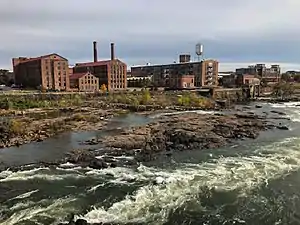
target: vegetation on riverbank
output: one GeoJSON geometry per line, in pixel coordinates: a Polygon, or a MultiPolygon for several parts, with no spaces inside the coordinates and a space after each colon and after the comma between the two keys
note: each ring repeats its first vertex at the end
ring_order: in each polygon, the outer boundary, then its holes
{"type": "Polygon", "coordinates": [[[78,106],[82,104],[83,102],[82,96],[78,95],[68,96],[62,96],[58,97],[52,96],[32,96],[28,95],[30,96],[1,96],[0,101],[0,109],[11,110],[9,109],[14,109],[21,110],[35,108],[46,108],[59,107],[78,106]]]}
{"type": "Polygon", "coordinates": [[[141,92],[136,92],[124,94],[113,94],[109,95],[106,99],[107,103],[118,103],[125,104],[133,106],[137,108],[142,105],[156,105],[164,107],[172,106],[195,107],[206,109],[212,109],[215,105],[213,100],[200,96],[195,93],[189,92],[170,93],[162,92],[160,93],[156,92],[152,92],[152,93],[148,90],[144,90],[141,92]]]}

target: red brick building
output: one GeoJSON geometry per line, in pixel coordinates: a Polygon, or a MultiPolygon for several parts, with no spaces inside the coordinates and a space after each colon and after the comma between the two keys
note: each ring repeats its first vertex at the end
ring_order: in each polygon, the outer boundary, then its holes
{"type": "Polygon", "coordinates": [[[194,87],[211,87],[218,86],[218,71],[219,65],[218,61],[214,60],[205,60],[197,62],[193,62],[189,61],[190,57],[187,55],[180,55],[180,59],[179,63],[168,64],[162,65],[153,65],[137,66],[131,67],[131,72],[132,76],[137,77],[144,77],[153,76],[153,82],[154,86],[161,87],[169,87],[168,81],[173,79],[178,80],[182,76],[187,76],[194,75],[194,87]]]}
{"type": "Polygon", "coordinates": [[[21,86],[25,88],[40,88],[46,90],[52,90],[67,91],[69,90],[68,61],[67,59],[57,54],[53,53],[48,55],[32,58],[21,57],[12,59],[13,69],[15,76],[15,84],[21,86]]]}
{"type": "Polygon", "coordinates": [[[194,88],[194,82],[195,78],[194,75],[182,75],[184,76],[174,77],[170,78],[169,82],[168,87],[172,89],[187,89],[194,88]]]}
{"type": "Polygon", "coordinates": [[[89,72],[98,78],[99,78],[99,90],[101,85],[105,84],[109,91],[122,90],[126,90],[127,86],[127,65],[120,60],[115,58],[114,48],[114,44],[111,42],[111,60],[99,61],[97,59],[97,53],[96,42],[94,42],[94,62],[82,63],[77,63],[73,69],[74,73],[84,73],[89,72]]]}
{"type": "Polygon", "coordinates": [[[255,75],[247,74],[243,74],[241,75],[237,75],[237,79],[236,82],[237,86],[250,85],[259,85],[260,83],[260,79],[255,75]]]}
{"type": "Polygon", "coordinates": [[[85,73],[75,73],[71,75],[70,76],[70,87],[72,90],[76,90],[86,92],[94,92],[99,91],[99,79],[89,72],[85,73]]]}

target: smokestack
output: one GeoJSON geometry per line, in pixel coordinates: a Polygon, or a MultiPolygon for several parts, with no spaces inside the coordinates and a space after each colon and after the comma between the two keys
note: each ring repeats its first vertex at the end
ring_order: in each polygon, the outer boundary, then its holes
{"type": "Polygon", "coordinates": [[[114,45],[114,43],[111,43],[111,60],[114,60],[115,58],[114,45]]]}
{"type": "Polygon", "coordinates": [[[93,43],[93,52],[94,62],[97,62],[98,61],[97,54],[97,43],[95,40],[93,43]]]}

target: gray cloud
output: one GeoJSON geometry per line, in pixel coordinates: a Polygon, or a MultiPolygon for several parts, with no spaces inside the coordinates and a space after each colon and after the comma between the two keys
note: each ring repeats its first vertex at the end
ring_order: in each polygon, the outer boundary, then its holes
{"type": "Polygon", "coordinates": [[[49,1],[31,0],[24,1],[14,0],[0,0],[0,25],[3,35],[0,36],[0,66],[10,66],[11,57],[18,56],[32,56],[56,52],[70,59],[71,63],[92,59],[91,41],[98,40],[99,58],[109,58],[109,42],[116,42],[116,54],[130,65],[148,62],[159,63],[167,63],[177,59],[178,53],[189,52],[193,54],[195,44],[200,40],[205,46],[205,57],[216,58],[225,63],[232,62],[274,61],[279,62],[296,62],[298,53],[300,49],[300,33],[297,28],[300,17],[298,11],[300,2],[296,0],[268,0],[260,1],[256,0],[248,1],[232,0],[228,1],[212,0],[208,1],[190,0],[154,0],[150,1],[144,0],[92,0],[80,1],[66,0],[62,1],[56,0],[49,1]]]}

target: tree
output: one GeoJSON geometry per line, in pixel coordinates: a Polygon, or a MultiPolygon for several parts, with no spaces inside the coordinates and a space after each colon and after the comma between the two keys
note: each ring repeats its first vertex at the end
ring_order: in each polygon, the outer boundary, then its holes
{"type": "Polygon", "coordinates": [[[105,93],[107,90],[107,88],[105,84],[102,84],[100,88],[103,93],[105,93]]]}
{"type": "Polygon", "coordinates": [[[295,88],[292,83],[283,82],[279,82],[281,83],[278,83],[274,86],[273,93],[274,96],[279,97],[283,99],[286,98],[291,97],[295,90],[295,88]]]}
{"type": "Polygon", "coordinates": [[[291,80],[291,75],[287,73],[285,73],[281,75],[281,78],[282,80],[287,82],[291,80]]]}

